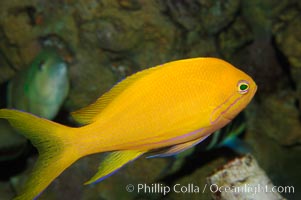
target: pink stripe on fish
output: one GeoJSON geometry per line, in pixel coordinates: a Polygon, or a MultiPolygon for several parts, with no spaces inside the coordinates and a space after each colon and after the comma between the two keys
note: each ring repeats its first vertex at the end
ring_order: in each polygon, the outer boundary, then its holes
{"type": "Polygon", "coordinates": [[[215,109],[214,110],[211,115],[210,120],[211,125],[215,124],[220,118],[223,115],[234,105],[243,97],[241,96],[240,96],[236,99],[235,100],[235,101],[228,106],[224,111],[220,112],[220,113],[217,118],[212,121],[212,120],[214,113],[218,111],[218,109],[219,109],[231,99],[235,94],[236,93],[232,94],[229,98],[227,98],[225,102],[224,102],[215,109]]]}
{"type": "MultiPolygon", "coordinates": [[[[204,128],[200,128],[200,129],[190,132],[186,134],[182,135],[172,138],[158,142],[150,143],[143,144],[141,145],[133,146],[133,148],[140,148],[144,146],[156,144],[162,144],[167,143],[172,141],[175,142],[177,140],[183,139],[183,138],[195,135],[196,134],[201,132],[204,128]]],[[[157,138],[160,136],[155,136],[157,137],[148,138],[144,140],[140,140],[139,142],[155,138],[157,138]]],[[[128,144],[123,144],[127,146],[131,144],[131,143],[126,143],[128,144]]],[[[135,142],[131,142],[133,143],[135,142]]]]}

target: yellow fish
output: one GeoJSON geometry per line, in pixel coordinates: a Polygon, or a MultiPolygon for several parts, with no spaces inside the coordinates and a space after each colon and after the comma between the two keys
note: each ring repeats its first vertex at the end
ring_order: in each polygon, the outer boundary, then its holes
{"type": "Polygon", "coordinates": [[[154,156],[169,156],[185,150],[197,144],[203,140],[210,134],[229,123],[238,113],[244,109],[251,100],[257,89],[255,82],[246,74],[225,61],[215,58],[192,58],[167,63],[147,69],[130,76],[118,84],[92,104],[72,114],[75,120],[84,125],[78,128],[68,127],[21,111],[6,109],[0,109],[0,118],[5,118],[26,137],[30,139],[32,143],[39,151],[39,158],[22,192],[16,199],[32,199],[36,197],[58,176],[68,167],[78,159],[87,155],[103,152],[111,152],[100,166],[98,171],[86,184],[100,181],[107,177],[127,163],[148,152],[159,149],[164,151],[154,156]]]}

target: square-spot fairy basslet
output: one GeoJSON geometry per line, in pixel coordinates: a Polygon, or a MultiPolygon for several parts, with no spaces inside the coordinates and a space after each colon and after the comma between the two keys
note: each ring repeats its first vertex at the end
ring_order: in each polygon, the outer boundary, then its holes
{"type": "Polygon", "coordinates": [[[75,120],[84,125],[78,128],[68,127],[21,111],[6,109],[0,109],[0,118],[5,118],[26,137],[30,140],[39,152],[39,158],[32,173],[23,190],[16,199],[32,199],[36,197],[58,176],[68,167],[78,159],[87,155],[103,152],[111,152],[100,166],[98,171],[86,184],[103,180],[127,163],[150,151],[165,147],[165,152],[154,156],[169,156],[185,150],[202,141],[209,135],[227,124],[240,112],[246,107],[253,97],[258,88],[252,78],[246,74],[225,61],[215,58],[193,58],[171,62],[141,71],[128,77],[102,96],[94,103],[72,114],[75,120]]]}

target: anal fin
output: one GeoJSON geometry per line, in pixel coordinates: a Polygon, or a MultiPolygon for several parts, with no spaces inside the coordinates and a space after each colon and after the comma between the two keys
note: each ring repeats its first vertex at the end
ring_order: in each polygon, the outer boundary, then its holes
{"type": "Polygon", "coordinates": [[[90,180],[85,183],[85,185],[93,183],[99,182],[110,176],[116,172],[122,167],[129,162],[134,160],[146,152],[144,151],[130,150],[127,150],[123,151],[118,151],[110,153],[100,165],[98,169],[98,171],[90,180]]]}
{"type": "Polygon", "coordinates": [[[157,154],[149,156],[147,158],[164,157],[172,156],[182,152],[198,144],[207,138],[210,135],[205,135],[207,136],[204,136],[195,140],[190,141],[185,143],[180,143],[182,144],[175,145],[171,147],[167,150],[162,153],[157,154]]]}

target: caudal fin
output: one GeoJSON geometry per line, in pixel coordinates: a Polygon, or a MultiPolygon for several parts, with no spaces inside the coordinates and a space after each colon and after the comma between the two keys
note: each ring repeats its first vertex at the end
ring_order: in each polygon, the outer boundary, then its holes
{"type": "Polygon", "coordinates": [[[42,118],[40,118],[31,114],[20,111],[7,109],[0,109],[0,118],[7,119],[13,127],[15,127],[22,134],[31,141],[34,146],[38,149],[39,157],[31,175],[27,181],[21,193],[14,199],[21,200],[28,200],[36,198],[48,185],[68,167],[78,159],[79,155],[74,151],[70,137],[72,130],[72,128],[64,126],[42,118]]]}

